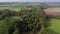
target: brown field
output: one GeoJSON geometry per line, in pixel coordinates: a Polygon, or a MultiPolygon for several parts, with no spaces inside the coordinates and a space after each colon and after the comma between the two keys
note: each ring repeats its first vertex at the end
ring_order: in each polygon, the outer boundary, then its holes
{"type": "Polygon", "coordinates": [[[48,15],[59,16],[60,16],[60,7],[53,7],[55,8],[51,8],[43,9],[43,10],[47,16],[48,15]]]}

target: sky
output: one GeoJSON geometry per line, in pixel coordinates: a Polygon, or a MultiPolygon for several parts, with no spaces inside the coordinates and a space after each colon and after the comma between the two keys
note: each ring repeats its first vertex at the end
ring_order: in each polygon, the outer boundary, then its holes
{"type": "Polygon", "coordinates": [[[0,0],[0,2],[60,2],[60,0],[0,0]]]}

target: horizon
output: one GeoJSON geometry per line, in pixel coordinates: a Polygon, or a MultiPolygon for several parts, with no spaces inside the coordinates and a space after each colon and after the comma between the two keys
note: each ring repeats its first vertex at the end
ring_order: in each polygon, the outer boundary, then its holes
{"type": "Polygon", "coordinates": [[[0,0],[0,2],[60,2],[60,0],[0,0]]]}

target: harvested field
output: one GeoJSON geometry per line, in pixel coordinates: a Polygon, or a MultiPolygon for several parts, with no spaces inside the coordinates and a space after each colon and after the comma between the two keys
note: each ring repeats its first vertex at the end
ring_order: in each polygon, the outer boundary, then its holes
{"type": "Polygon", "coordinates": [[[58,16],[60,16],[60,7],[56,7],[52,8],[48,8],[43,10],[44,11],[46,15],[58,16]]]}

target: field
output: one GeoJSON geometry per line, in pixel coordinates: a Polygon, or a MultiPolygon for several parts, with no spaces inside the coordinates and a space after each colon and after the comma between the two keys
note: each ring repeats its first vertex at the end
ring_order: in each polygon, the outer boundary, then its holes
{"type": "Polygon", "coordinates": [[[60,16],[60,7],[51,7],[53,8],[48,8],[43,10],[46,14],[47,15],[58,16],[60,16]]]}
{"type": "Polygon", "coordinates": [[[18,4],[20,5],[0,5],[0,10],[7,9],[18,11],[22,8],[26,7],[25,6],[25,5],[18,4]]]}
{"type": "Polygon", "coordinates": [[[54,19],[50,20],[50,23],[52,23],[50,27],[48,28],[54,30],[55,32],[59,32],[60,34],[60,19],[54,19]]]}
{"type": "Polygon", "coordinates": [[[47,11],[50,10],[48,11],[60,12],[60,7],[51,7],[53,8],[48,8],[47,11]]]}
{"type": "Polygon", "coordinates": [[[60,18],[59,16],[60,16],[60,7],[51,7],[51,8],[48,8],[43,10],[46,13],[46,15],[50,16],[49,15],[53,17],[52,19],[51,18],[49,22],[51,23],[51,26],[48,27],[48,29],[51,29],[52,31],[55,31],[55,32],[60,33],[60,19],[54,19],[54,17],[56,18],[60,18]],[[54,17],[53,17],[54,16],[54,17]],[[56,16],[56,17],[55,16],[56,16]]]}

